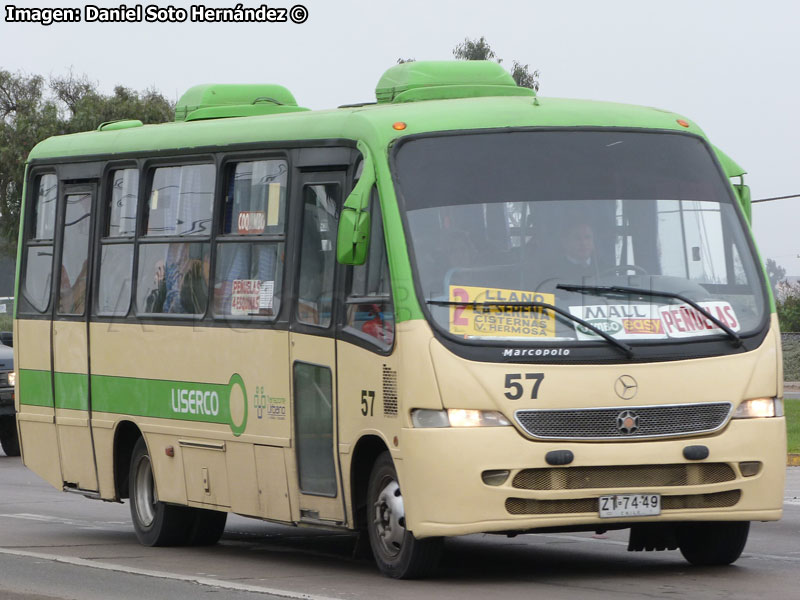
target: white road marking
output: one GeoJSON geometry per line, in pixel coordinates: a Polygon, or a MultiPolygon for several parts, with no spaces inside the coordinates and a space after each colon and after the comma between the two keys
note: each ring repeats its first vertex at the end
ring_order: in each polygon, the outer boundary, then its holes
{"type": "Polygon", "coordinates": [[[0,554],[24,557],[45,560],[77,566],[93,568],[108,571],[118,572],[192,583],[220,589],[265,594],[269,594],[280,597],[301,600],[340,600],[333,597],[322,596],[264,587],[244,584],[198,576],[180,574],[144,569],[111,563],[103,563],[75,557],[69,557],[0,547],[0,554]]]}
{"type": "Polygon", "coordinates": [[[122,527],[126,529],[132,529],[130,522],[124,521],[110,521],[84,520],[29,513],[8,513],[4,514],[0,514],[0,518],[7,518],[27,520],[40,522],[61,524],[71,526],[75,526],[86,529],[108,529],[112,527],[122,527]]]}

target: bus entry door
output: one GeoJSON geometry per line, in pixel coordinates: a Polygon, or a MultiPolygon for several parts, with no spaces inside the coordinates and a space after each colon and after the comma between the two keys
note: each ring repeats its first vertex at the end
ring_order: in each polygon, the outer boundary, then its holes
{"type": "Polygon", "coordinates": [[[338,442],[336,425],[337,379],[335,346],[334,283],[337,262],[335,248],[338,218],[345,173],[301,173],[300,193],[302,200],[301,241],[296,263],[296,301],[291,318],[290,344],[294,458],[299,491],[298,502],[300,521],[338,525],[344,522],[344,507],[337,447],[338,442]]]}
{"type": "Polygon", "coordinates": [[[92,209],[97,187],[91,185],[66,185],[61,210],[64,225],[60,243],[61,251],[56,254],[54,283],[57,287],[52,326],[53,376],[56,426],[63,480],[66,487],[98,492],[98,481],[90,422],[88,338],[88,324],[89,296],[91,276],[89,254],[92,226],[92,209]]]}

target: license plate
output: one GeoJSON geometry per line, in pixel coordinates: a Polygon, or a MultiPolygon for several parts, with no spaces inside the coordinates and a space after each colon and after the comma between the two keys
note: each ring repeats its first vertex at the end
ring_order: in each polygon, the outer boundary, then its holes
{"type": "Polygon", "coordinates": [[[659,515],[661,511],[661,498],[659,494],[629,494],[625,495],[600,496],[598,509],[600,518],[632,517],[639,516],[648,516],[659,515]]]}

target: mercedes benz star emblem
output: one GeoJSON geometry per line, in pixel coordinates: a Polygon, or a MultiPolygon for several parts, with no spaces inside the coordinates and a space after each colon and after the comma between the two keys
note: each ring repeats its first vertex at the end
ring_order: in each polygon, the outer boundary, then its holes
{"type": "Polygon", "coordinates": [[[614,387],[616,393],[622,400],[629,400],[634,398],[638,391],[638,385],[635,379],[629,375],[621,375],[616,381],[614,387]]]}
{"type": "Polygon", "coordinates": [[[618,413],[616,421],[618,431],[623,434],[634,434],[639,428],[639,417],[635,412],[628,410],[618,413]]]}

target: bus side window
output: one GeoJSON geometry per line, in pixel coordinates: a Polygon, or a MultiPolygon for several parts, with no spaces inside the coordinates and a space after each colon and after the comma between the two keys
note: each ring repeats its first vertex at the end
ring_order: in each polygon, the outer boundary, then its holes
{"type": "Polygon", "coordinates": [[[137,312],[153,314],[204,315],[207,309],[210,262],[210,226],[212,218],[216,167],[212,164],[197,164],[155,168],[148,201],[144,208],[145,236],[138,238],[137,312]],[[198,240],[192,242],[176,241],[176,238],[198,240]],[[174,240],[164,242],[165,237],[174,240]]]}
{"type": "Polygon", "coordinates": [[[346,327],[360,333],[359,337],[367,339],[384,348],[390,347],[393,343],[395,327],[394,311],[391,296],[390,279],[381,211],[377,192],[374,187],[370,199],[371,229],[368,254],[365,264],[353,267],[346,303],[346,327]]]}
{"type": "Polygon", "coordinates": [[[139,173],[136,168],[112,170],[109,180],[110,190],[104,195],[108,200],[105,210],[105,221],[101,244],[101,259],[97,306],[97,314],[109,316],[123,316],[127,314],[130,306],[132,279],[133,255],[138,199],[139,173]]]}
{"type": "Polygon", "coordinates": [[[335,269],[335,248],[338,217],[337,201],[340,193],[339,184],[334,183],[308,184],[303,189],[303,223],[297,313],[298,322],[329,328],[331,322],[333,305],[333,284],[335,269]]]}
{"type": "MultiPolygon", "coordinates": [[[[48,309],[51,292],[53,251],[58,183],[56,174],[45,174],[38,178],[36,185],[36,195],[31,199],[33,205],[29,220],[25,261],[24,281],[21,287],[23,296],[30,310],[41,313],[48,309]]],[[[20,310],[25,311],[25,303],[21,303],[20,310]]]]}
{"type": "Polygon", "coordinates": [[[222,209],[221,236],[217,242],[214,300],[214,316],[239,319],[262,317],[273,319],[277,316],[280,306],[283,267],[285,247],[285,214],[288,164],[284,159],[235,162],[226,169],[226,191],[222,209]]]}

